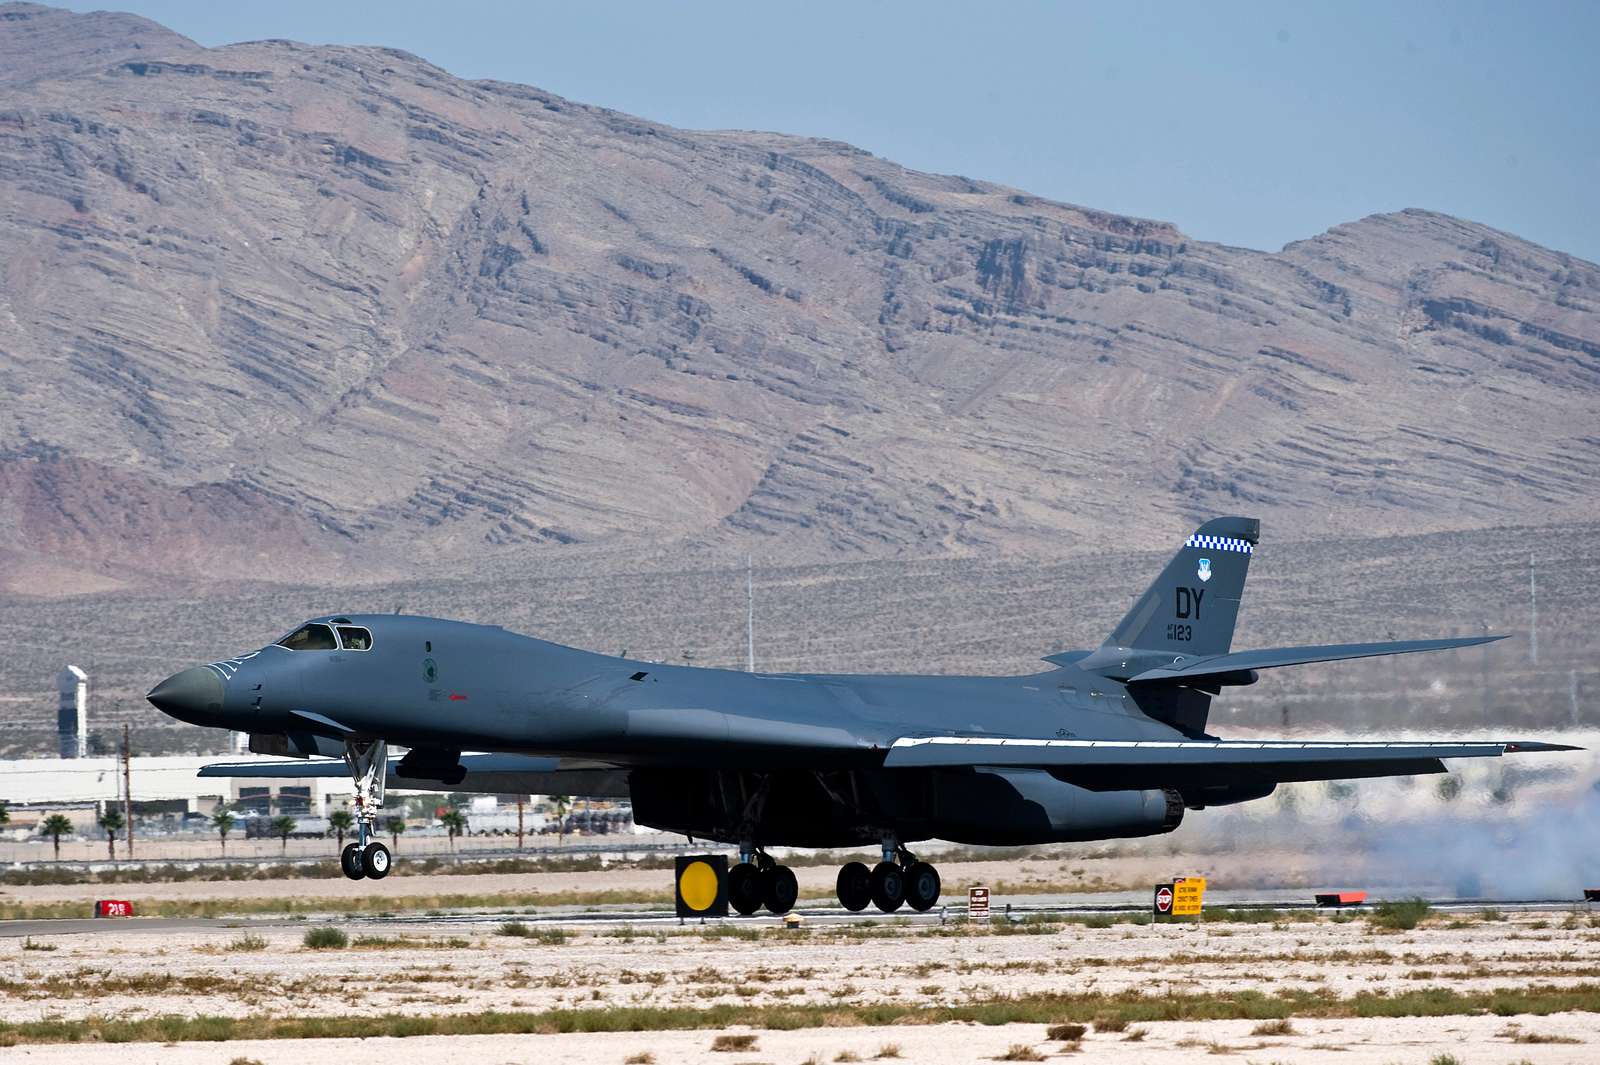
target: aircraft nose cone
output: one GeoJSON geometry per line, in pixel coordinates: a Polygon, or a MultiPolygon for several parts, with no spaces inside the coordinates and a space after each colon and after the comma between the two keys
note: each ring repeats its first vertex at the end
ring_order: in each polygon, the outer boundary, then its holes
{"type": "Polygon", "coordinates": [[[221,712],[224,694],[223,684],[215,671],[204,667],[193,667],[175,674],[158,683],[147,695],[147,700],[163,712],[191,723],[206,723],[221,712]]]}

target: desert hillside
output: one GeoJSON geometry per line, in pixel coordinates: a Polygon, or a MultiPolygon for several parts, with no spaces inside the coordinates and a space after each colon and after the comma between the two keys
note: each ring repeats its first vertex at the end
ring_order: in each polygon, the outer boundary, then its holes
{"type": "Polygon", "coordinates": [[[1258,514],[1279,540],[1594,520],[1600,485],[1600,267],[1467,221],[1418,209],[1361,219],[1270,254],[1193,241],[1172,225],[1057,203],[971,178],[915,173],[844,144],[768,133],[683,131],[513,84],[461,80],[405,52],[267,41],[206,49],[140,18],[6,4],[0,16],[0,589],[41,595],[253,579],[342,583],[420,579],[496,564],[534,571],[552,553],[707,549],[798,561],[1061,556],[1101,542],[1152,550],[1214,512],[1258,514]]]}

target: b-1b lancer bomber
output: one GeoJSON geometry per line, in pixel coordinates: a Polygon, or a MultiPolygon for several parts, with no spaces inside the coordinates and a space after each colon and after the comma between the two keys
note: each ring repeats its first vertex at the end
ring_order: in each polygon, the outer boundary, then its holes
{"type": "Polygon", "coordinates": [[[789,911],[798,895],[795,874],[766,854],[767,847],[873,848],[881,857],[872,867],[854,860],[838,872],[837,897],[848,910],[933,907],[941,892],[938,871],[907,848],[930,838],[975,845],[1027,845],[1149,835],[1173,831],[1188,810],[1260,799],[1285,782],[1444,772],[1444,759],[1573,749],[1537,742],[1322,742],[1221,740],[1206,731],[1210,699],[1224,687],[1252,684],[1263,668],[1470,646],[1496,637],[1230,651],[1247,570],[1259,538],[1258,520],[1226,516],[1197,529],[1099,648],[1049,654],[1047,671],[1016,677],[772,674],[670,665],[592,653],[482,625],[403,615],[327,616],[308,621],[268,647],[169,676],[147,695],[154,706],[189,723],[252,733],[252,750],[334,761],[206,766],[204,775],[277,777],[352,774],[360,836],[341,856],[347,877],[382,879],[392,860],[372,830],[386,786],[629,798],[636,823],[738,847],[740,860],[726,875],[728,902],[741,913],[789,911]],[[388,758],[389,744],[407,748],[404,757],[388,758]]]}

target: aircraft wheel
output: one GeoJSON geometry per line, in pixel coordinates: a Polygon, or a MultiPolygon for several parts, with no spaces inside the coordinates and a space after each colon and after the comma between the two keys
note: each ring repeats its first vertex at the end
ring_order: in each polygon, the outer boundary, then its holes
{"type": "Polygon", "coordinates": [[[905,900],[906,888],[904,873],[898,865],[890,862],[880,862],[871,872],[871,894],[872,900],[879,910],[886,913],[893,912],[899,908],[905,900]]]}
{"type": "Polygon", "coordinates": [[[367,874],[363,861],[360,844],[352,842],[344,847],[340,855],[340,863],[343,874],[349,879],[356,880],[364,878],[367,874]]]}
{"type": "Polygon", "coordinates": [[[374,879],[381,879],[387,876],[391,868],[391,856],[387,847],[380,842],[372,842],[367,845],[361,856],[362,863],[367,877],[374,879]]]}
{"type": "Polygon", "coordinates": [[[931,909],[937,902],[941,892],[941,881],[936,869],[930,864],[921,861],[911,864],[905,871],[906,893],[906,901],[915,910],[921,912],[931,909]]]}
{"type": "Polygon", "coordinates": [[[865,909],[873,900],[871,871],[862,862],[850,862],[840,869],[836,885],[836,894],[842,906],[849,911],[858,912],[865,909]]]}
{"type": "Polygon", "coordinates": [[[728,870],[726,883],[729,905],[741,915],[748,916],[756,912],[763,903],[763,894],[759,870],[752,863],[739,863],[728,870]]]}
{"type": "Polygon", "coordinates": [[[797,878],[790,868],[778,864],[759,873],[762,898],[767,909],[775,915],[781,915],[790,911],[795,904],[798,894],[797,878]]]}

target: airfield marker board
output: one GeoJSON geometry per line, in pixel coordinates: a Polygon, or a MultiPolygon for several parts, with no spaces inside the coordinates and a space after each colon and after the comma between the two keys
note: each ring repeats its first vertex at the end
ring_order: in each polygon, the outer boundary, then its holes
{"type": "Polygon", "coordinates": [[[675,912],[679,919],[713,917],[727,917],[729,908],[726,887],[727,859],[725,855],[677,856],[675,860],[675,912]]]}
{"type": "Polygon", "coordinates": [[[990,893],[988,887],[971,887],[968,893],[968,918],[972,920],[987,920],[991,917],[990,902],[990,893]]]}
{"type": "Polygon", "coordinates": [[[1203,898],[1206,882],[1202,877],[1179,877],[1174,879],[1172,890],[1172,905],[1171,912],[1174,917],[1201,915],[1203,904],[1203,898]]]}

